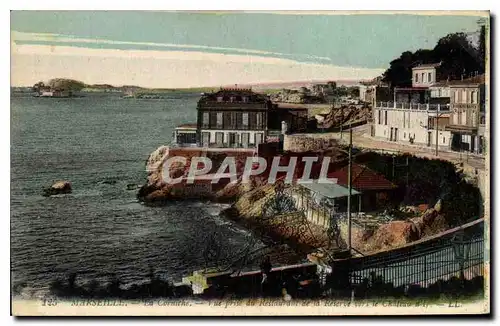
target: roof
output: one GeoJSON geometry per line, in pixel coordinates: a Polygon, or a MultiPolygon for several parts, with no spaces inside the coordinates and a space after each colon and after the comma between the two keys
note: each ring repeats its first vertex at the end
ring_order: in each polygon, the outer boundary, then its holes
{"type": "MultiPolygon", "coordinates": [[[[359,191],[376,190],[387,190],[392,189],[397,187],[395,185],[380,174],[374,171],[363,165],[352,163],[352,186],[359,191]]],[[[348,185],[348,167],[347,165],[343,167],[332,172],[328,173],[328,178],[336,178],[339,185],[348,185]]]]}
{"type": "Polygon", "coordinates": [[[175,128],[178,129],[195,129],[197,128],[197,124],[195,123],[187,123],[179,125],[175,128]]]}
{"type": "Polygon", "coordinates": [[[218,97],[228,97],[226,98],[235,97],[248,97],[248,102],[263,102],[268,101],[268,96],[263,94],[254,92],[250,89],[236,88],[222,88],[216,92],[210,93],[204,93],[199,101],[216,101],[218,97]]]}
{"type": "Polygon", "coordinates": [[[478,85],[485,84],[485,74],[481,74],[473,77],[461,80],[456,80],[450,81],[450,87],[456,86],[473,85],[478,85]]]}
{"type": "MultiPolygon", "coordinates": [[[[349,196],[349,190],[341,185],[334,183],[319,183],[318,180],[313,180],[313,183],[305,183],[300,185],[306,188],[327,198],[331,199],[345,197],[349,196]]],[[[352,188],[352,196],[360,193],[352,188]]]]}
{"type": "Polygon", "coordinates": [[[440,66],[441,63],[431,63],[427,64],[421,64],[414,67],[411,69],[419,69],[434,68],[440,66]]]}
{"type": "Polygon", "coordinates": [[[427,88],[429,87],[424,86],[420,87],[395,87],[394,89],[398,91],[424,91],[429,89],[427,88]]]}
{"type": "Polygon", "coordinates": [[[448,80],[444,80],[442,81],[441,81],[434,83],[430,86],[429,87],[429,88],[438,87],[445,87],[450,85],[450,81],[448,80]]]}

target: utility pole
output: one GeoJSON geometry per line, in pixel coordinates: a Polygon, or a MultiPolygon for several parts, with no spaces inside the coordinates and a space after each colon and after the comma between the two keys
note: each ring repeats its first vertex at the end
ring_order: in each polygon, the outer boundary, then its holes
{"type": "Polygon", "coordinates": [[[438,156],[438,128],[440,113],[439,114],[440,108],[438,104],[438,106],[436,115],[435,124],[436,142],[435,155],[438,156]]]}
{"type": "Polygon", "coordinates": [[[394,182],[395,172],[395,156],[393,153],[392,158],[392,179],[394,182]]]}
{"type": "Polygon", "coordinates": [[[409,158],[410,157],[406,156],[406,169],[407,167],[406,172],[406,186],[408,189],[409,179],[409,158]]]}
{"type": "Polygon", "coordinates": [[[340,108],[341,113],[340,128],[340,139],[343,139],[343,120],[344,116],[343,107],[342,104],[340,108]]]}
{"type": "Polygon", "coordinates": [[[352,130],[352,126],[350,123],[349,136],[349,144],[348,155],[349,159],[348,164],[348,195],[347,208],[348,230],[348,248],[350,254],[351,252],[352,245],[351,242],[351,208],[352,200],[351,202],[352,190],[352,130]]]}

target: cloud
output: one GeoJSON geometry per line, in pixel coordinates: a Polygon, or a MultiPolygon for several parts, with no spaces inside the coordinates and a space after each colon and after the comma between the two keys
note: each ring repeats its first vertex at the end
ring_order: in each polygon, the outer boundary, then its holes
{"type": "Polygon", "coordinates": [[[244,54],[227,54],[198,51],[117,50],[54,45],[14,44],[11,49],[12,59],[11,80],[12,86],[22,86],[31,85],[38,81],[58,77],[78,79],[90,84],[95,83],[107,83],[116,85],[133,84],[146,87],[171,88],[214,86],[233,84],[283,82],[314,80],[356,80],[377,77],[384,70],[333,66],[325,64],[298,62],[290,59],[244,54]]]}
{"type": "Polygon", "coordinates": [[[178,44],[168,43],[146,42],[141,42],[119,41],[103,39],[93,39],[73,37],[61,34],[41,33],[27,33],[15,31],[11,31],[11,38],[13,41],[52,42],[56,45],[60,45],[66,43],[75,43],[99,45],[128,45],[132,47],[135,46],[148,46],[162,48],[196,49],[203,51],[203,50],[231,52],[245,54],[264,55],[268,56],[287,57],[297,57],[306,58],[310,60],[331,61],[331,58],[305,54],[292,54],[240,48],[219,47],[200,45],[178,44]]]}

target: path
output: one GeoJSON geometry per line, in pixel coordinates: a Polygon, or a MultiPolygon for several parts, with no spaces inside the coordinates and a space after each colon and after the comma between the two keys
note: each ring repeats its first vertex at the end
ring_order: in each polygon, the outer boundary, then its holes
{"type": "MultiPolygon", "coordinates": [[[[432,148],[419,145],[413,145],[387,141],[373,138],[369,134],[371,125],[367,124],[353,128],[353,144],[357,147],[382,152],[408,153],[420,157],[425,157],[431,159],[440,159],[449,161],[455,163],[463,163],[465,167],[468,167],[484,171],[486,167],[485,157],[480,155],[441,150],[438,151],[438,156],[435,155],[435,149],[433,146],[432,148]]],[[[306,134],[309,136],[322,138],[337,139],[346,144],[349,140],[349,131],[347,130],[342,133],[337,132],[316,134],[306,134]]]]}

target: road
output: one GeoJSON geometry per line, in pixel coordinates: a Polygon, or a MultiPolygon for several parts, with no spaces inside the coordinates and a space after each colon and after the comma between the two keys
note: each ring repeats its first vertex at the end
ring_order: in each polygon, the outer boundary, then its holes
{"type": "MultiPolygon", "coordinates": [[[[420,157],[425,157],[431,159],[440,159],[449,161],[457,164],[462,162],[466,168],[467,167],[484,171],[486,167],[485,157],[473,154],[469,154],[451,151],[439,150],[438,152],[438,156],[435,155],[435,148],[427,147],[419,145],[415,145],[405,144],[387,141],[370,137],[370,125],[368,124],[353,128],[353,145],[359,148],[382,152],[397,153],[408,153],[420,157]]],[[[322,138],[337,139],[344,143],[348,143],[349,139],[349,131],[347,130],[342,133],[337,132],[316,134],[308,134],[308,136],[322,138]]]]}

